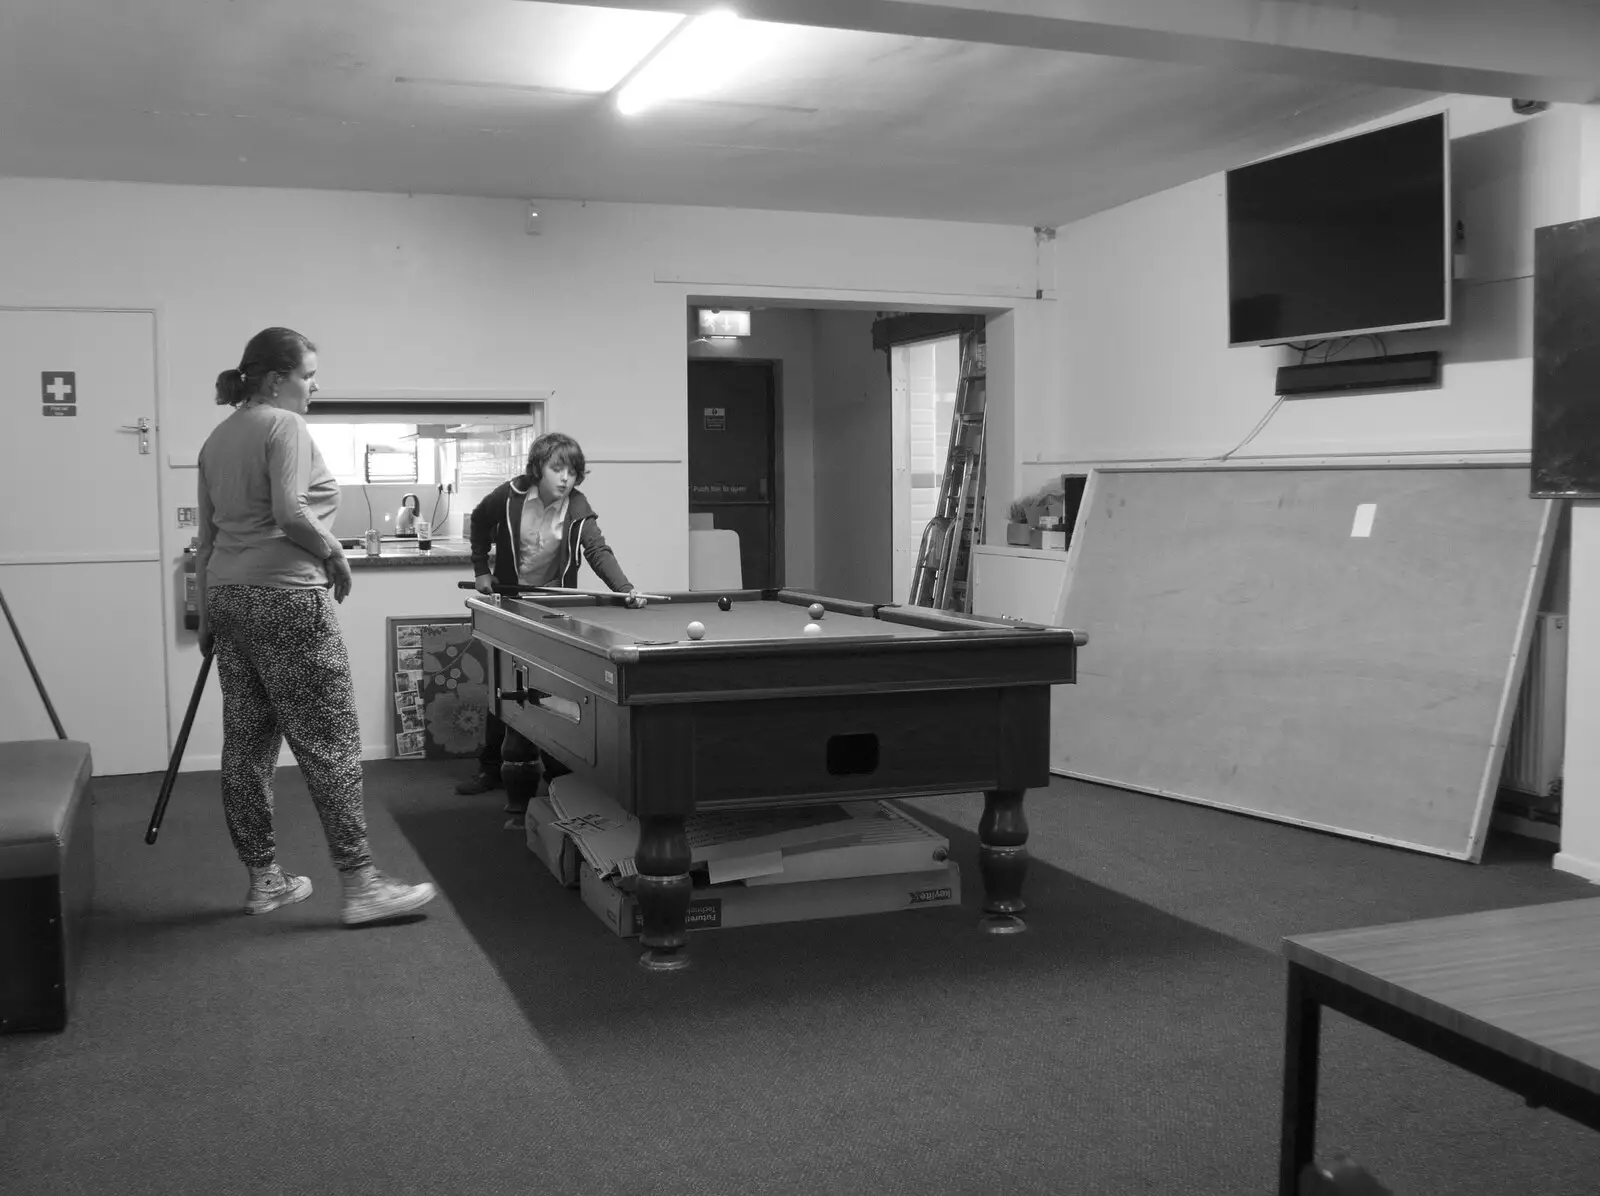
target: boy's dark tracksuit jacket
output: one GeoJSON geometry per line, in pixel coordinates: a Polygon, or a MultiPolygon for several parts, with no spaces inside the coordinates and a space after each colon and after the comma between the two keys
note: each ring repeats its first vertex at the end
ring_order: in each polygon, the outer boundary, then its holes
{"type": "MultiPolygon", "coordinates": [[[[471,561],[474,577],[491,572],[499,584],[519,585],[518,560],[522,514],[526,495],[535,488],[534,478],[521,474],[493,490],[472,511],[469,523],[471,561]],[[490,568],[488,555],[493,548],[494,566],[490,568]]],[[[575,586],[580,566],[579,552],[612,591],[626,591],[632,588],[601,533],[595,513],[580,489],[573,488],[569,493],[561,547],[557,554],[555,580],[544,584],[575,586]]]]}
{"type": "MultiPolygon", "coordinates": [[[[498,486],[473,509],[469,522],[470,552],[474,577],[490,572],[500,584],[520,584],[517,559],[524,499],[537,483],[524,474],[498,486]],[[488,555],[493,548],[494,566],[490,568],[488,555]]],[[[540,584],[576,585],[582,554],[596,574],[614,591],[626,591],[632,588],[600,531],[596,516],[582,492],[575,487],[569,493],[561,547],[557,553],[555,580],[540,584]]],[[[480,755],[480,768],[495,778],[500,774],[504,724],[496,716],[491,702],[485,745],[480,755]]],[[[539,754],[547,780],[569,771],[541,750],[539,754]]]]}

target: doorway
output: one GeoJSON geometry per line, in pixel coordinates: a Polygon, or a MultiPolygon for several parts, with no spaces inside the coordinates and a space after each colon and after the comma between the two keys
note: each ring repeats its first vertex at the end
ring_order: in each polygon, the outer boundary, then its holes
{"type": "Polygon", "coordinates": [[[697,516],[715,528],[738,533],[741,583],[747,590],[777,587],[781,573],[777,473],[776,372],[772,361],[693,359],[689,361],[688,408],[688,472],[691,525],[697,516]]]}
{"type": "MultiPolygon", "coordinates": [[[[687,310],[690,485],[711,486],[694,460],[711,434],[704,428],[705,408],[720,405],[700,399],[697,363],[762,364],[775,391],[770,481],[773,584],[866,602],[905,603],[918,548],[937,496],[957,381],[945,381],[946,407],[926,418],[927,446],[915,480],[927,484],[926,513],[909,511],[895,499],[894,472],[899,456],[909,499],[909,449],[897,453],[892,386],[893,349],[948,339],[950,364],[935,371],[953,378],[959,373],[959,335],[984,329],[991,316],[968,310],[898,310],[863,300],[805,303],[709,293],[690,297],[687,310]],[[697,335],[699,311],[751,311],[749,330],[737,337],[697,335]],[[896,580],[896,534],[903,580],[896,580]]],[[[706,503],[712,493],[690,491],[691,528],[732,526],[735,508],[706,503]]],[[[715,558],[710,541],[732,536],[692,537],[691,560],[715,558]]],[[[1010,392],[1006,388],[999,409],[1009,414],[1010,392]]],[[[1009,325],[1001,341],[1010,352],[1009,325]]]]}
{"type": "Polygon", "coordinates": [[[890,346],[891,391],[893,399],[892,452],[893,586],[895,602],[909,602],[923,532],[936,513],[959,381],[959,335],[890,346]]]}

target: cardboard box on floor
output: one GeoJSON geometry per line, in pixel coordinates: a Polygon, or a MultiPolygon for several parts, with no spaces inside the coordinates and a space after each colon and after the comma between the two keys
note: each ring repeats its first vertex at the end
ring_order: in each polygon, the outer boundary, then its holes
{"type": "MultiPolygon", "coordinates": [[[[740,881],[755,887],[847,877],[938,870],[949,855],[949,840],[886,802],[869,800],[816,806],[696,811],[686,821],[693,871],[704,872],[710,885],[740,881]]],[[[552,782],[547,810],[530,807],[529,846],[550,861],[556,857],[555,834],[566,834],[598,877],[628,880],[637,873],[633,858],[639,834],[639,822],[607,794],[569,774],[552,782]]],[[[566,884],[567,865],[550,867],[566,884]]]]}
{"type": "Polygon", "coordinates": [[[935,871],[949,859],[949,840],[886,801],[874,800],[845,804],[852,819],[835,827],[837,833],[828,839],[786,846],[778,852],[778,868],[744,878],[747,886],[767,886],[841,878],[935,871]]]}
{"type": "Polygon", "coordinates": [[[547,798],[541,796],[530,800],[525,817],[524,827],[527,846],[546,866],[560,883],[569,888],[578,888],[581,857],[573,840],[555,824],[556,815],[547,798]]]}
{"type": "MultiPolygon", "coordinates": [[[[696,887],[691,896],[688,913],[688,929],[694,931],[908,910],[961,904],[960,871],[956,861],[949,860],[935,870],[850,877],[751,887],[741,883],[696,887]]],[[[632,893],[614,879],[600,878],[586,861],[579,866],[581,895],[585,903],[618,937],[636,937],[640,932],[637,903],[632,893]]]]}

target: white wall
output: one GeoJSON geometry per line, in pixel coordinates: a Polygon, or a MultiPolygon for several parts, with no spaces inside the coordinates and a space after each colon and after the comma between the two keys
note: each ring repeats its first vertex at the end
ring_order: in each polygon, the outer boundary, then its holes
{"type": "Polygon", "coordinates": [[[833,310],[816,312],[814,437],[815,513],[817,551],[816,588],[821,594],[862,601],[895,602],[893,588],[892,399],[888,352],[872,348],[873,312],[833,310]]]}
{"type": "MultiPolygon", "coordinates": [[[[1036,452],[1021,454],[1029,484],[1058,472],[1054,463],[1219,456],[1237,447],[1273,406],[1274,371],[1295,358],[1288,349],[1228,348],[1223,176],[1219,174],[1102,213],[1059,230],[1057,241],[1059,407],[1036,452]],[[1029,457],[1053,468],[1028,469],[1029,457]]],[[[1453,327],[1387,336],[1390,352],[1437,347],[1444,355],[1443,385],[1437,390],[1287,401],[1249,445],[1246,455],[1529,449],[1531,391],[1532,229],[1575,217],[1580,206],[1576,146],[1584,113],[1561,105],[1535,118],[1516,117],[1505,101],[1456,98],[1397,114],[1391,122],[1447,107],[1453,140],[1455,216],[1466,224],[1471,272],[1455,286],[1453,327]]]]}
{"type": "MultiPolygon", "coordinates": [[[[1566,752],[1563,782],[1562,849],[1558,864],[1600,882],[1600,739],[1589,731],[1600,722],[1600,624],[1592,616],[1600,607],[1600,502],[1573,503],[1570,539],[1570,601],[1566,752]]],[[[1579,220],[1600,217],[1600,109],[1591,107],[1582,111],[1579,139],[1579,220]]]]}
{"type": "MultiPolygon", "coordinates": [[[[1600,211],[1600,112],[1559,105],[1534,118],[1517,117],[1504,100],[1452,97],[1374,123],[1389,123],[1445,108],[1452,136],[1454,215],[1465,223],[1468,270],[1454,288],[1452,327],[1386,336],[1391,353],[1437,347],[1444,357],[1442,384],[1437,390],[1323,397],[1286,402],[1274,411],[1274,370],[1294,359],[1289,349],[1228,348],[1223,176],[1216,175],[1107,211],[1059,230],[1055,247],[1056,305],[1033,305],[1017,319],[1055,319],[1053,402],[1043,411],[1027,403],[1033,389],[1018,382],[1019,423],[1030,422],[1035,440],[1018,432],[1021,483],[1027,491],[1056,480],[1065,467],[1107,462],[1212,458],[1232,451],[1271,413],[1240,456],[1527,452],[1531,445],[1533,229],[1600,211]]],[[[1600,511],[1574,511],[1571,538],[1570,708],[1561,867],[1600,879],[1600,750],[1583,731],[1600,713],[1600,634],[1583,625],[1582,612],[1600,604],[1600,511]]],[[[1044,368],[1024,353],[1021,368],[1044,368]]]]}
{"type": "MultiPolygon", "coordinates": [[[[1038,278],[1032,232],[1023,228],[802,214],[561,202],[542,205],[543,235],[524,234],[522,202],[437,196],[141,185],[9,178],[0,181],[0,306],[155,308],[160,352],[158,449],[166,460],[161,485],[164,552],[175,563],[190,533],[176,527],[176,507],[193,505],[193,455],[220,414],[210,398],[216,373],[236,363],[245,340],[264,325],[295,326],[320,344],[321,379],[329,390],[553,389],[552,422],[581,440],[591,460],[605,464],[587,484],[612,543],[638,585],[668,588],[687,584],[685,305],[691,293],[730,293],[907,308],[920,304],[971,309],[1033,303],[1038,278]]],[[[167,701],[175,729],[199,668],[194,636],[176,629],[175,603],[166,600],[167,701]]],[[[219,750],[219,708],[213,687],[193,730],[186,762],[214,760],[219,750]]],[[[381,642],[381,613],[416,614],[413,597],[387,581],[396,609],[346,614],[348,637],[381,642]]],[[[365,740],[379,742],[388,696],[379,677],[357,677],[365,740]]]]}
{"type": "Polygon", "coordinates": [[[780,416],[779,437],[783,532],[783,585],[803,589],[815,586],[815,527],[813,469],[813,421],[815,312],[805,308],[765,307],[751,312],[751,336],[730,341],[713,342],[693,339],[688,346],[689,357],[770,360],[777,363],[777,388],[780,416]]]}
{"type": "Polygon", "coordinates": [[[1031,464],[1060,455],[1058,447],[1070,443],[1065,433],[1068,405],[1063,399],[1066,355],[1061,349],[1062,338],[1073,322],[1048,288],[1045,301],[1022,305],[987,320],[987,409],[985,447],[987,479],[985,543],[1004,546],[1006,515],[1011,501],[1030,492],[1045,480],[1059,481],[1059,471],[1031,464]]]}

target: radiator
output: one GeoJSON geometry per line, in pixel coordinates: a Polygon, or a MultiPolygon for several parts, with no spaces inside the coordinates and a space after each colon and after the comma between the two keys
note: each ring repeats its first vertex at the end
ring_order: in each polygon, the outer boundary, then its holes
{"type": "Polygon", "coordinates": [[[1510,733],[1501,780],[1503,787],[1537,797],[1548,797],[1558,790],[1563,766],[1567,653],[1567,615],[1542,613],[1537,616],[1525,672],[1510,733]]]}

